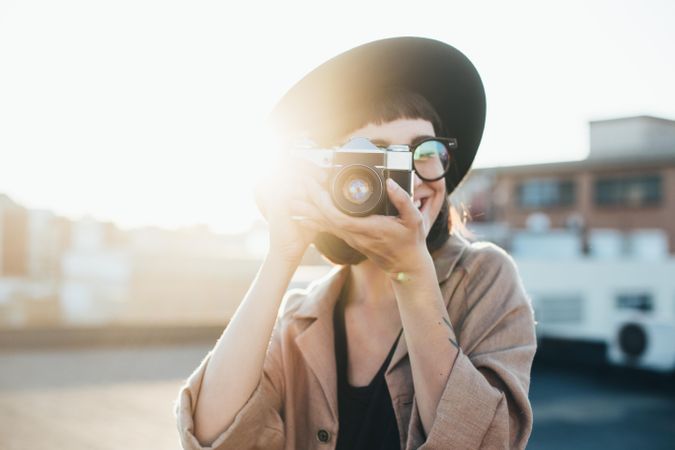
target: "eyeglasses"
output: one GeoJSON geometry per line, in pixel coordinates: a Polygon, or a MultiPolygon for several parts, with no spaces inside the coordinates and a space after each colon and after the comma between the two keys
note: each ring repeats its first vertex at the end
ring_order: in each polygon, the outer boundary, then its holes
{"type": "Polygon", "coordinates": [[[289,150],[293,156],[313,162],[320,167],[329,167],[333,164],[334,152],[338,150],[350,150],[359,152],[372,150],[400,152],[412,152],[412,161],[413,169],[420,179],[430,182],[439,180],[446,176],[456,159],[456,153],[458,146],[457,139],[441,137],[425,137],[415,141],[412,145],[396,144],[386,146],[379,146],[366,137],[355,136],[339,146],[328,148],[317,147],[314,142],[308,139],[300,140],[289,146],[289,150]]]}
{"type": "Polygon", "coordinates": [[[442,179],[448,172],[455,158],[454,154],[458,146],[456,138],[430,137],[421,140],[411,145],[391,145],[387,147],[377,147],[384,150],[407,150],[413,152],[413,168],[420,179],[430,182],[442,179]]]}

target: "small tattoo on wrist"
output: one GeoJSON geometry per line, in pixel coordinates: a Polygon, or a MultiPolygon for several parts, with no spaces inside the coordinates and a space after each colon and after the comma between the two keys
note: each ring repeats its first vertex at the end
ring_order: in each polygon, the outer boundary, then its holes
{"type": "MultiPolygon", "coordinates": [[[[443,320],[453,334],[454,334],[454,329],[451,324],[447,318],[443,317],[443,320]]],[[[459,349],[459,346],[457,342],[450,337],[448,337],[449,341],[458,349],[459,349]]]]}

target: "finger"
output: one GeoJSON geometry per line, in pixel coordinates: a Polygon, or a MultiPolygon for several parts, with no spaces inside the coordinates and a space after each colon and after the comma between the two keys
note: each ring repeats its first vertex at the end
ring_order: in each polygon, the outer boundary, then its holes
{"type": "Polygon", "coordinates": [[[290,207],[291,217],[295,220],[301,221],[305,219],[310,220],[322,228],[322,230],[340,237],[344,239],[346,237],[340,228],[336,226],[327,218],[323,214],[314,203],[306,202],[298,200],[293,200],[290,207]]]}
{"type": "Polygon", "coordinates": [[[325,219],[321,213],[314,205],[304,201],[296,200],[292,200],[290,204],[289,210],[292,217],[307,218],[312,220],[316,222],[325,222],[325,219]]]}
{"type": "Polygon", "coordinates": [[[322,186],[312,179],[305,179],[304,181],[306,188],[306,193],[309,200],[326,219],[339,226],[341,221],[345,215],[334,206],[331,196],[322,186]]]}
{"type": "Polygon", "coordinates": [[[414,204],[409,194],[399,185],[393,180],[393,179],[388,178],[386,183],[388,195],[391,202],[396,208],[398,211],[400,220],[409,225],[418,224],[421,220],[421,216],[414,204]]]}
{"type": "Polygon", "coordinates": [[[326,168],[300,158],[296,158],[288,165],[288,173],[293,180],[301,180],[305,178],[310,177],[322,184],[327,180],[327,170],[326,168]]]}
{"type": "Polygon", "coordinates": [[[319,223],[313,220],[306,217],[299,217],[294,219],[300,226],[306,229],[316,232],[321,232],[326,231],[324,227],[319,223]]]}
{"type": "Polygon", "coordinates": [[[319,211],[323,219],[320,223],[324,225],[327,231],[344,240],[350,244],[354,235],[363,234],[367,231],[359,222],[363,218],[355,218],[345,214],[335,207],[330,194],[313,180],[305,180],[309,199],[314,207],[319,211]]]}
{"type": "Polygon", "coordinates": [[[308,180],[308,193],[313,201],[321,211],[324,216],[336,226],[350,232],[366,234],[370,230],[364,217],[356,217],[345,213],[336,207],[330,195],[327,191],[311,180],[308,180]]]}
{"type": "Polygon", "coordinates": [[[387,216],[376,214],[358,218],[358,225],[362,228],[361,234],[371,237],[381,237],[383,230],[391,228],[392,222],[396,225],[401,226],[397,218],[391,216],[387,216]]]}

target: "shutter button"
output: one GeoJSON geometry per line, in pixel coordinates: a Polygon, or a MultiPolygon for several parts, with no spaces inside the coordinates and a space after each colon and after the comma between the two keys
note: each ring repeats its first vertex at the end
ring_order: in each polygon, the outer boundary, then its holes
{"type": "Polygon", "coordinates": [[[331,435],[328,431],[324,429],[320,429],[317,433],[317,438],[319,441],[323,443],[327,443],[330,439],[331,435]]]}

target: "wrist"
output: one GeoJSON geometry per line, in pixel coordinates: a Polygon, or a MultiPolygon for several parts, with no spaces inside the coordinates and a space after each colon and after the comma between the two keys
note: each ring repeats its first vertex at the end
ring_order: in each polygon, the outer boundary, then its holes
{"type": "Polygon", "coordinates": [[[264,260],[269,264],[282,267],[286,267],[294,271],[299,265],[305,252],[292,251],[283,247],[283,246],[270,245],[264,260]]]}
{"type": "Polygon", "coordinates": [[[421,280],[426,280],[431,273],[435,276],[435,267],[431,256],[425,246],[424,248],[416,251],[405,258],[406,263],[390,273],[390,276],[394,282],[404,284],[421,280]]]}

